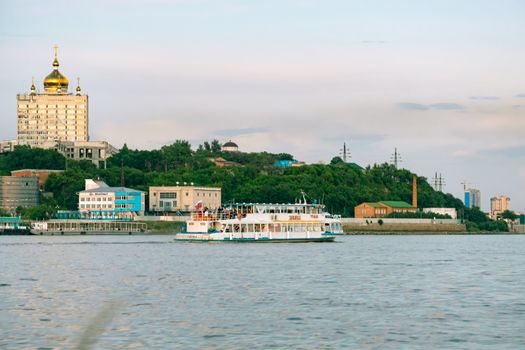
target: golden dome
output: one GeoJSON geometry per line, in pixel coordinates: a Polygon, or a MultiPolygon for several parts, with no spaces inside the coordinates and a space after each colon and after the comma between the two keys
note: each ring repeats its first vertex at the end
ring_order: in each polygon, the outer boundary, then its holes
{"type": "Polygon", "coordinates": [[[55,49],[55,57],[53,63],[54,69],[49,75],[45,77],[44,82],[44,88],[45,92],[67,92],[69,83],[69,80],[62,74],[58,71],[59,63],[57,57],[56,46],[55,49]]]}

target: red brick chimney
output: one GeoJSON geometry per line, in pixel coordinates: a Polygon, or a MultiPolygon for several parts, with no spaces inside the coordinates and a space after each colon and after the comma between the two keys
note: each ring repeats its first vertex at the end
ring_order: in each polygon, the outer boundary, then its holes
{"type": "Polygon", "coordinates": [[[412,206],[416,208],[417,208],[417,176],[415,175],[413,175],[413,179],[412,202],[412,206]]]}

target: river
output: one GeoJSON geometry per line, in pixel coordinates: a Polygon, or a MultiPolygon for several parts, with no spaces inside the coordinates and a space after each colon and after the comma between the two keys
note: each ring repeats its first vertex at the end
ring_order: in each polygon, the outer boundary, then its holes
{"type": "Polygon", "coordinates": [[[0,349],[345,349],[430,349],[525,349],[525,236],[514,235],[394,236],[339,236],[336,243],[272,244],[238,243],[234,244],[174,243],[172,235],[158,236],[101,236],[0,237],[0,349]]]}

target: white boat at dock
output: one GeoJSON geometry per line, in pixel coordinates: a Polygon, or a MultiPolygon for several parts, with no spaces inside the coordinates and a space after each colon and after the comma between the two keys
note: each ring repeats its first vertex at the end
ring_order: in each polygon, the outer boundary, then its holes
{"type": "Polygon", "coordinates": [[[149,233],[147,226],[145,223],[130,221],[102,220],[68,220],[58,219],[32,223],[31,233],[35,235],[122,235],[145,234],[149,233]]]}
{"type": "Polygon", "coordinates": [[[246,203],[228,204],[223,210],[213,211],[201,209],[193,212],[190,220],[186,222],[183,232],[176,234],[175,241],[215,242],[256,242],[260,243],[275,242],[329,242],[334,241],[336,235],[343,233],[340,217],[331,215],[324,211],[324,206],[319,204],[268,204],[246,203]]]}

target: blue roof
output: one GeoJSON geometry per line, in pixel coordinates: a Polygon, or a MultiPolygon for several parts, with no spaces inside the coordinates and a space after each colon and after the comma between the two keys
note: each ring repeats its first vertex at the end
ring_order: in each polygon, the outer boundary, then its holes
{"type": "Polygon", "coordinates": [[[81,193],[88,193],[107,192],[138,192],[145,193],[144,191],[123,187],[101,187],[97,188],[88,190],[83,190],[79,192],[81,193]]]}

